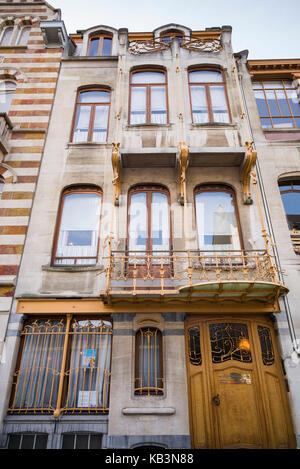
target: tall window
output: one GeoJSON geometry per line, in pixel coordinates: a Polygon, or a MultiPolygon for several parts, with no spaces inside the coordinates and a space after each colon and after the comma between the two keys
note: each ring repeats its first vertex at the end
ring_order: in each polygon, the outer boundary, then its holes
{"type": "Polygon", "coordinates": [[[130,124],[167,124],[167,90],[166,73],[162,71],[138,71],[136,72],[132,72],[130,78],[131,82],[130,113],[130,124]]]}
{"type": "Polygon", "coordinates": [[[162,187],[148,186],[134,188],[130,191],[129,198],[129,217],[128,240],[128,248],[130,252],[135,251],[143,253],[146,251],[152,251],[158,255],[163,252],[170,250],[170,224],[169,195],[167,190],[162,187]]]}
{"type": "Polygon", "coordinates": [[[163,384],[162,344],[162,337],[161,333],[158,329],[149,327],[139,329],[136,334],[136,366],[135,389],[135,394],[140,395],[159,395],[163,394],[164,385],[163,384]]]}
{"type": "Polygon", "coordinates": [[[110,107],[110,92],[108,91],[97,89],[90,89],[79,93],[78,93],[76,105],[74,126],[73,131],[73,142],[89,142],[102,143],[107,141],[108,122],[110,107]]]}
{"type": "Polygon", "coordinates": [[[300,254],[300,180],[296,181],[283,181],[279,183],[279,187],[283,204],[285,210],[287,222],[289,227],[294,249],[297,254],[300,254]]]}
{"type": "Polygon", "coordinates": [[[230,119],[228,107],[228,101],[225,86],[223,74],[222,72],[213,70],[194,70],[189,72],[189,84],[192,115],[193,123],[200,124],[210,122],[225,123],[229,123],[230,119]]]}
{"type": "Polygon", "coordinates": [[[84,186],[76,188],[74,187],[67,190],[63,193],[58,220],[58,224],[54,246],[54,257],[53,261],[54,265],[87,265],[96,264],[99,244],[99,234],[102,193],[98,189],[88,186],[84,186]]]}
{"type": "Polygon", "coordinates": [[[20,31],[18,36],[17,43],[18,46],[26,46],[28,41],[31,28],[32,27],[26,26],[24,26],[20,31]]]}
{"type": "Polygon", "coordinates": [[[0,112],[7,113],[9,112],[10,107],[14,94],[15,88],[16,90],[16,85],[14,82],[10,81],[4,81],[0,82],[0,112]]]}
{"type": "Polygon", "coordinates": [[[300,103],[299,96],[296,88],[291,80],[278,80],[274,81],[258,81],[253,83],[254,92],[259,113],[261,120],[262,128],[291,128],[300,127],[300,103]]]}
{"type": "Polygon", "coordinates": [[[4,28],[1,35],[0,42],[1,46],[9,46],[10,44],[13,31],[13,26],[8,26],[4,28]]]}
{"type": "Polygon", "coordinates": [[[205,251],[218,251],[241,250],[241,245],[237,212],[234,192],[225,186],[198,186],[195,191],[195,197],[196,217],[198,237],[199,249],[205,251]]]}
{"type": "Polygon", "coordinates": [[[14,412],[29,413],[33,411],[40,413],[48,413],[58,408],[65,412],[107,411],[108,405],[110,374],[112,323],[108,320],[104,320],[98,317],[82,317],[78,316],[68,320],[64,317],[58,318],[29,318],[21,334],[21,342],[19,356],[13,382],[13,386],[9,411],[14,412]],[[63,386],[63,396],[57,391],[63,386]]]}
{"type": "Polygon", "coordinates": [[[111,56],[112,46],[112,37],[104,35],[98,35],[96,36],[92,36],[89,40],[88,52],[88,56],[111,56]]]}

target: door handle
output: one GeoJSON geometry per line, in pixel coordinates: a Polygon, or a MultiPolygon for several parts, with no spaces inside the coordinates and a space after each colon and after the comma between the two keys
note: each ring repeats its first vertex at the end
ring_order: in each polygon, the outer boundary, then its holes
{"type": "Polygon", "coordinates": [[[212,400],[215,405],[218,406],[220,405],[220,395],[218,394],[215,396],[213,396],[212,400]]]}

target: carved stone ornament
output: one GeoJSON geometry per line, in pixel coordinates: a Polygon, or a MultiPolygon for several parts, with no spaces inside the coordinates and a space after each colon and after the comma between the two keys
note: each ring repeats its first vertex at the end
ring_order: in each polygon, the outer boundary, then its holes
{"type": "Polygon", "coordinates": [[[119,202],[119,197],[121,190],[121,174],[120,153],[120,143],[113,143],[112,159],[113,175],[113,179],[112,183],[115,187],[114,198],[115,198],[114,202],[116,206],[119,202]]]}
{"type": "Polygon", "coordinates": [[[189,163],[189,149],[185,142],[179,142],[179,158],[178,171],[179,193],[179,202],[182,206],[184,203],[184,185],[186,178],[186,173],[189,163]]]}
{"type": "Polygon", "coordinates": [[[131,54],[136,54],[151,53],[161,51],[169,48],[171,44],[162,42],[159,40],[154,39],[150,39],[148,40],[140,40],[132,41],[129,43],[129,47],[128,49],[131,54]]]}
{"type": "Polygon", "coordinates": [[[195,50],[201,52],[219,52],[222,48],[221,41],[218,39],[207,39],[193,38],[183,43],[182,42],[181,47],[191,50],[195,50]]]}
{"type": "Polygon", "coordinates": [[[241,175],[243,192],[244,198],[244,203],[248,205],[252,204],[252,200],[251,196],[250,189],[251,174],[255,166],[257,158],[257,153],[254,149],[253,151],[252,143],[248,142],[246,142],[246,148],[247,156],[246,158],[243,166],[241,175]]]}

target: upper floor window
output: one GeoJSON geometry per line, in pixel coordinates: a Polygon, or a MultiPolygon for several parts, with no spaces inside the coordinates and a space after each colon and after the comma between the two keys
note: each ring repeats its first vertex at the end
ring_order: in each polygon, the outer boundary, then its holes
{"type": "Polygon", "coordinates": [[[279,183],[279,187],[283,204],[285,211],[287,221],[289,228],[294,250],[298,254],[300,254],[300,180],[296,180],[292,181],[283,181],[279,183]]]}
{"type": "Polygon", "coordinates": [[[162,344],[162,333],[156,328],[147,327],[139,329],[136,334],[136,353],[135,368],[136,366],[135,375],[135,394],[140,395],[159,395],[163,394],[164,387],[163,382],[162,344]]]}
{"type": "Polygon", "coordinates": [[[4,81],[0,82],[0,112],[7,113],[9,112],[10,107],[14,94],[15,88],[16,90],[16,85],[14,82],[10,81],[4,81]]]}
{"type": "Polygon", "coordinates": [[[99,89],[89,89],[78,93],[77,98],[75,114],[75,119],[73,131],[73,142],[89,142],[102,143],[107,141],[108,122],[110,107],[110,93],[111,92],[99,89]]]}
{"type": "Polygon", "coordinates": [[[53,261],[54,265],[90,265],[96,264],[99,244],[99,234],[102,193],[96,188],[88,186],[70,188],[64,192],[61,201],[53,253],[54,253],[53,261]]]}
{"type": "Polygon", "coordinates": [[[261,120],[262,128],[291,128],[300,127],[300,106],[299,97],[297,93],[297,89],[293,86],[293,82],[290,80],[278,80],[274,81],[258,81],[253,83],[254,92],[259,113],[261,120]]]}
{"type": "Polygon", "coordinates": [[[20,46],[26,46],[28,41],[31,28],[27,26],[24,26],[20,31],[17,40],[17,45],[20,46]]]}
{"type": "Polygon", "coordinates": [[[167,124],[167,88],[166,73],[163,71],[153,71],[140,71],[132,72],[130,78],[130,86],[131,90],[130,103],[130,124],[167,124]]]}
{"type": "Polygon", "coordinates": [[[227,95],[223,76],[222,72],[214,70],[194,70],[189,72],[189,84],[192,115],[193,123],[200,124],[210,122],[225,123],[229,123],[230,119],[227,95]]]}
{"type": "Polygon", "coordinates": [[[169,43],[175,38],[179,38],[180,43],[182,43],[183,42],[184,34],[178,31],[168,31],[170,32],[162,33],[160,37],[161,41],[168,44],[169,43]]]}
{"type": "Polygon", "coordinates": [[[195,191],[195,197],[196,217],[199,249],[205,251],[221,251],[240,250],[241,246],[240,227],[239,228],[238,216],[234,192],[228,186],[198,186],[195,191]]]}
{"type": "Polygon", "coordinates": [[[0,42],[1,46],[9,46],[11,41],[13,30],[13,26],[6,26],[3,30],[1,35],[0,42]]]}
{"type": "Polygon", "coordinates": [[[88,50],[88,56],[111,56],[112,48],[112,37],[104,35],[96,35],[98,36],[94,36],[90,37],[89,41],[88,50]]]}

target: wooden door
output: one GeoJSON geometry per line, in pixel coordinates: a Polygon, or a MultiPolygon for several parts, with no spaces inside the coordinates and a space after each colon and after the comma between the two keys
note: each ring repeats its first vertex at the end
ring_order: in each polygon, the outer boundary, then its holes
{"type": "Polygon", "coordinates": [[[195,448],[292,448],[295,444],[282,372],[271,322],[264,318],[252,320],[245,318],[223,317],[219,319],[199,318],[188,318],[186,332],[187,342],[187,366],[189,386],[190,420],[192,444],[195,448]]]}

